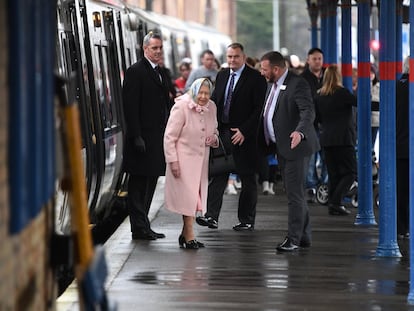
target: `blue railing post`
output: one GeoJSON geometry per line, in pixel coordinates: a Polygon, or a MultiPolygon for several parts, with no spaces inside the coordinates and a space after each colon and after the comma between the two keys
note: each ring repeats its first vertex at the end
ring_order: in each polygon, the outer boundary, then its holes
{"type": "Polygon", "coordinates": [[[338,64],[338,57],[337,53],[338,47],[337,48],[338,41],[337,36],[338,38],[337,31],[338,26],[337,19],[337,1],[331,1],[333,0],[327,2],[326,7],[327,5],[327,39],[328,37],[327,45],[328,49],[326,54],[325,52],[325,64],[338,64]]]}
{"type": "Polygon", "coordinates": [[[371,91],[370,72],[370,51],[369,47],[370,37],[370,25],[368,16],[370,16],[370,0],[362,0],[358,2],[358,85],[357,96],[358,100],[357,115],[358,145],[357,143],[358,153],[358,212],[355,221],[355,225],[376,225],[375,218],[373,211],[372,166],[371,141],[371,100],[370,95],[371,91]]]}
{"type": "Polygon", "coordinates": [[[320,32],[320,36],[321,44],[320,46],[325,55],[324,60],[325,65],[328,65],[327,62],[326,56],[329,55],[328,34],[328,27],[327,10],[327,6],[326,1],[320,1],[320,17],[321,15],[320,22],[320,28],[321,28],[320,32]]]}
{"type": "Polygon", "coordinates": [[[379,153],[380,157],[379,178],[379,219],[380,226],[379,235],[379,244],[376,252],[377,256],[388,257],[402,257],[397,243],[396,224],[396,150],[395,127],[396,123],[395,118],[396,78],[396,14],[389,14],[396,11],[396,1],[381,1],[380,18],[380,43],[381,47],[379,52],[380,66],[380,136],[379,153]]]}
{"type": "MultiPolygon", "coordinates": [[[[414,32],[410,30],[409,35],[410,48],[409,73],[410,71],[409,78],[409,155],[413,154],[414,150],[414,79],[414,75],[411,73],[414,72],[414,32]]],[[[409,226],[411,235],[413,236],[414,230],[414,162],[411,156],[410,156],[409,161],[409,226]]],[[[410,276],[408,300],[409,304],[414,304],[414,257],[413,253],[414,247],[414,240],[412,237],[410,240],[410,249],[409,253],[410,263],[410,276]]],[[[414,23],[414,3],[410,2],[409,13],[410,28],[414,23]]]]}
{"type": "Polygon", "coordinates": [[[307,4],[308,12],[310,18],[311,24],[311,47],[318,47],[318,26],[317,28],[318,13],[319,11],[317,3],[313,3],[312,4],[310,0],[307,0],[307,4]]]}
{"type": "Polygon", "coordinates": [[[44,0],[8,0],[7,5],[7,11],[10,33],[8,37],[9,65],[7,74],[9,79],[8,148],[9,169],[10,225],[9,230],[11,234],[19,233],[40,211],[44,204],[53,197],[55,184],[55,140],[54,136],[55,130],[53,72],[54,67],[56,18],[56,2],[44,0]]]}
{"type": "Polygon", "coordinates": [[[351,28],[351,0],[343,0],[341,10],[341,23],[342,27],[341,42],[342,68],[343,84],[349,91],[353,92],[352,87],[352,51],[351,28]]]}

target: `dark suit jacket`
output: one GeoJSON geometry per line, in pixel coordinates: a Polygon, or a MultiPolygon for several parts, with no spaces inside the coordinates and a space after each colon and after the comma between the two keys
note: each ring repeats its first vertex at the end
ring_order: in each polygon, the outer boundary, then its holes
{"type": "Polygon", "coordinates": [[[397,159],[408,159],[409,157],[409,97],[409,79],[408,74],[403,74],[399,81],[397,82],[396,93],[396,149],[397,159]]]}
{"type": "MultiPolygon", "coordinates": [[[[256,171],[257,153],[256,138],[257,126],[264,101],[267,85],[265,80],[257,70],[253,69],[246,65],[241,74],[233,92],[229,115],[229,122],[228,127],[235,128],[239,128],[245,138],[244,143],[240,146],[231,146],[235,161],[238,173],[253,173],[256,171]]],[[[220,136],[226,136],[223,132],[222,116],[224,105],[226,88],[230,73],[230,69],[224,69],[217,74],[215,88],[212,95],[212,100],[217,104],[217,117],[219,124],[219,128],[220,136]]],[[[227,147],[230,145],[227,141],[227,147]]]]}
{"type": "Polygon", "coordinates": [[[129,173],[144,176],[160,176],[165,174],[165,161],[163,149],[163,137],[170,107],[168,88],[168,79],[162,70],[161,73],[163,82],[160,81],[159,77],[146,58],[142,58],[141,60],[131,66],[126,72],[123,84],[123,106],[126,125],[126,143],[124,151],[124,169],[129,173]],[[133,144],[133,140],[137,137],[142,137],[146,145],[146,151],[142,153],[137,152],[133,144]]]}
{"type": "Polygon", "coordinates": [[[289,71],[284,82],[285,89],[280,91],[277,101],[275,112],[273,118],[273,125],[275,133],[277,150],[273,148],[274,144],[266,146],[264,137],[263,126],[263,116],[259,126],[259,143],[262,150],[269,154],[276,152],[288,160],[296,160],[310,155],[320,149],[319,143],[313,123],[315,118],[314,105],[312,99],[311,91],[309,85],[305,79],[289,71]],[[305,137],[295,149],[290,149],[291,141],[290,134],[295,131],[301,132],[305,137]]]}
{"type": "Polygon", "coordinates": [[[356,130],[353,115],[353,106],[357,106],[357,99],[348,89],[341,87],[331,95],[317,95],[315,98],[317,120],[320,124],[320,143],[322,147],[333,146],[356,146],[356,130]]]}

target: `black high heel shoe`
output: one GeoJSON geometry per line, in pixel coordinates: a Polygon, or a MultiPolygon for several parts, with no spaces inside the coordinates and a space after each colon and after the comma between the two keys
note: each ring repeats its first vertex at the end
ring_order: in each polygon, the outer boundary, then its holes
{"type": "Polygon", "coordinates": [[[180,248],[190,249],[194,249],[203,248],[205,247],[204,243],[200,242],[196,240],[185,241],[185,239],[183,235],[180,235],[178,240],[180,248]]]}

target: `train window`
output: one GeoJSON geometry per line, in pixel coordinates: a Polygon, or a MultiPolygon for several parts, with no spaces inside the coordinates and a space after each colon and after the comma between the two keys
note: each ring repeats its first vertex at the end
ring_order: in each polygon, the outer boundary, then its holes
{"type": "Polygon", "coordinates": [[[94,67],[96,68],[95,73],[96,89],[99,106],[100,114],[102,125],[104,129],[108,129],[112,128],[118,124],[117,116],[115,107],[112,104],[112,93],[110,76],[111,74],[110,69],[108,65],[108,54],[105,46],[101,46],[95,45],[95,52],[94,67]]]}
{"type": "Polygon", "coordinates": [[[64,38],[60,38],[61,44],[56,45],[57,52],[56,53],[57,57],[56,58],[56,64],[58,71],[59,75],[64,76],[66,76],[68,72],[67,63],[66,49],[62,48],[63,47],[65,43],[65,39],[64,38]]]}
{"type": "Polygon", "coordinates": [[[130,67],[132,63],[131,51],[128,47],[126,50],[127,51],[126,58],[126,68],[129,68],[130,67]]]}

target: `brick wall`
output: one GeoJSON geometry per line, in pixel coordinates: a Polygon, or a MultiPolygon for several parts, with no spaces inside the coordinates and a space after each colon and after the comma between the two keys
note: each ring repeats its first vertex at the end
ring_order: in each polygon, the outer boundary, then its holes
{"type": "MultiPolygon", "coordinates": [[[[237,34],[236,19],[236,1],[224,0],[212,0],[211,2],[213,11],[210,14],[210,19],[206,21],[206,9],[207,0],[178,0],[174,1],[158,0],[152,0],[153,11],[159,13],[180,18],[185,20],[197,22],[201,24],[207,24],[213,27],[235,39],[237,34]]],[[[127,3],[140,8],[145,9],[146,1],[144,0],[126,0],[127,3]]]]}

